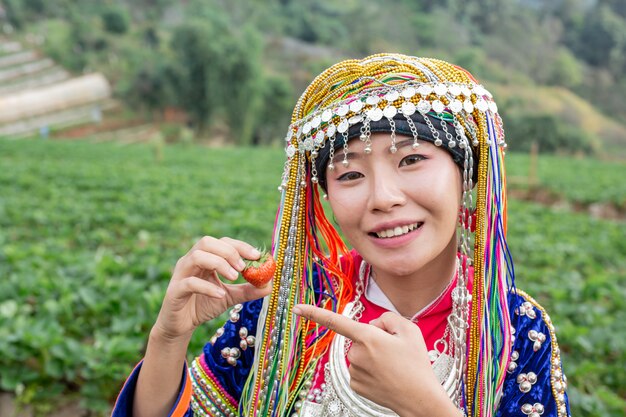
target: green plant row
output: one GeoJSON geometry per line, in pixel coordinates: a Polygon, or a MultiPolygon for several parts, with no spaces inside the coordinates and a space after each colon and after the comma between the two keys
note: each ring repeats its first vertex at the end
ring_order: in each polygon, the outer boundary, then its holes
{"type": "MultiPolygon", "coordinates": [[[[572,203],[580,203],[586,205],[597,203],[611,203],[622,211],[626,211],[626,183],[620,179],[626,177],[626,164],[622,161],[602,161],[588,157],[580,158],[569,156],[559,156],[542,154],[537,158],[535,176],[539,186],[572,203]]],[[[506,153],[507,176],[528,180],[530,175],[531,158],[528,154],[516,153],[506,153]]]]}
{"type": "MultiPolygon", "coordinates": [[[[148,332],[156,317],[172,266],[204,234],[233,236],[257,245],[270,244],[281,172],[276,149],[241,149],[217,150],[202,148],[165,147],[163,163],[156,163],[152,147],[72,142],[58,143],[30,141],[4,142],[0,143],[0,230],[0,370],[0,390],[19,392],[21,400],[45,410],[60,395],[81,397],[84,406],[104,414],[111,404],[131,366],[140,359],[148,332]]],[[[198,353],[212,330],[208,325],[197,333],[190,350],[198,353]]]]}
{"type": "Polygon", "coordinates": [[[626,295],[626,224],[594,219],[585,214],[549,209],[537,204],[514,201],[510,202],[508,240],[515,264],[517,287],[528,292],[546,308],[555,325],[564,364],[564,372],[568,378],[572,415],[621,416],[626,406],[626,374],[622,371],[626,359],[626,295]]]}
{"type": "MultiPolygon", "coordinates": [[[[157,152],[148,145],[24,140],[0,142],[0,329],[0,390],[16,393],[21,403],[33,405],[43,416],[61,400],[78,399],[96,415],[106,415],[129,370],[139,361],[175,261],[202,235],[231,236],[259,245],[269,245],[279,196],[277,189],[283,164],[283,150],[267,148],[210,149],[191,146],[165,146],[157,152]]],[[[626,333],[626,242],[626,224],[593,220],[587,216],[553,211],[540,206],[512,201],[509,227],[519,287],[531,292],[549,311],[557,327],[573,404],[573,414],[620,415],[626,405],[622,364],[626,362],[626,342],[619,336],[626,333]]],[[[219,323],[210,323],[197,331],[190,347],[190,355],[197,354],[219,323]]],[[[602,172],[602,162],[593,166],[602,172]]]]}

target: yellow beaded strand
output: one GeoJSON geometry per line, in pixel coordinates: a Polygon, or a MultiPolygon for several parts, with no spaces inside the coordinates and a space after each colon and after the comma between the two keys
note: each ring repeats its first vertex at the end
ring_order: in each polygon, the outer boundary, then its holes
{"type": "MultiPolygon", "coordinates": [[[[471,306],[469,348],[467,367],[467,376],[475,376],[480,347],[480,329],[483,313],[483,288],[484,271],[482,260],[485,245],[484,236],[486,201],[486,187],[488,171],[487,127],[484,119],[480,117],[479,113],[475,111],[474,116],[478,121],[479,155],[477,190],[476,224],[474,256],[474,276],[472,288],[472,298],[473,302],[471,306]]],[[[468,417],[472,416],[475,388],[473,383],[467,383],[467,409],[468,417]]],[[[479,402],[483,401],[480,390],[479,395],[479,402]]]]}
{"type": "MultiPolygon", "coordinates": [[[[278,285],[283,267],[288,238],[289,227],[281,227],[276,253],[276,259],[277,265],[274,277],[274,285],[270,296],[268,308],[269,312],[275,311],[278,300],[280,286],[278,285]]],[[[254,415],[260,399],[258,395],[263,388],[263,377],[261,369],[267,369],[267,359],[266,355],[268,346],[269,338],[267,333],[261,342],[259,362],[260,369],[257,369],[254,381],[252,403],[247,415],[251,417],[255,416],[254,415]]],[[[289,225],[294,207],[295,191],[299,185],[297,183],[297,175],[291,174],[289,179],[285,194],[283,210],[281,221],[281,225],[289,225]]],[[[296,173],[299,168],[299,157],[297,153],[292,159],[290,165],[290,173],[296,173]]],[[[274,317],[270,314],[267,314],[263,328],[268,329],[274,317]]]]}

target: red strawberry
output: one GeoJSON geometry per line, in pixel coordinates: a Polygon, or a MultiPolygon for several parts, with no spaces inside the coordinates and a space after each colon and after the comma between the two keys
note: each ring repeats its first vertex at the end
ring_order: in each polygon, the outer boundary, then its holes
{"type": "Polygon", "coordinates": [[[261,257],[255,261],[246,260],[247,266],[242,272],[242,276],[251,284],[258,288],[262,288],[266,286],[269,281],[273,278],[276,267],[276,263],[272,255],[265,251],[262,251],[261,257]]]}

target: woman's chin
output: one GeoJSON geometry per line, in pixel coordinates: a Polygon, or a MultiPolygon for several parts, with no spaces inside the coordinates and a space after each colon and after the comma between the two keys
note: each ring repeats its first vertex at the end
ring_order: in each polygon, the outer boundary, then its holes
{"type": "Polygon", "coordinates": [[[379,258],[374,262],[367,262],[374,267],[374,269],[389,275],[400,277],[407,277],[412,276],[417,273],[423,268],[424,264],[415,259],[408,259],[406,257],[399,259],[392,259],[394,258],[384,259],[379,258]]]}

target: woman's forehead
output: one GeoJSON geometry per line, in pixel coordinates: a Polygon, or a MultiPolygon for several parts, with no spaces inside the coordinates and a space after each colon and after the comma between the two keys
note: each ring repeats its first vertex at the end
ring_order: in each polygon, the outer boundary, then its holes
{"type": "MultiPolygon", "coordinates": [[[[420,139],[417,140],[410,136],[402,134],[396,134],[394,143],[392,139],[390,132],[376,132],[371,134],[370,139],[372,145],[379,147],[387,145],[390,149],[393,143],[397,149],[410,148],[416,143],[419,145],[417,149],[422,150],[429,149],[444,150],[436,146],[429,141],[420,139]]],[[[362,151],[368,144],[357,136],[348,140],[348,150],[362,151]]],[[[342,149],[340,146],[335,153],[335,159],[343,155],[342,149]]]]}

